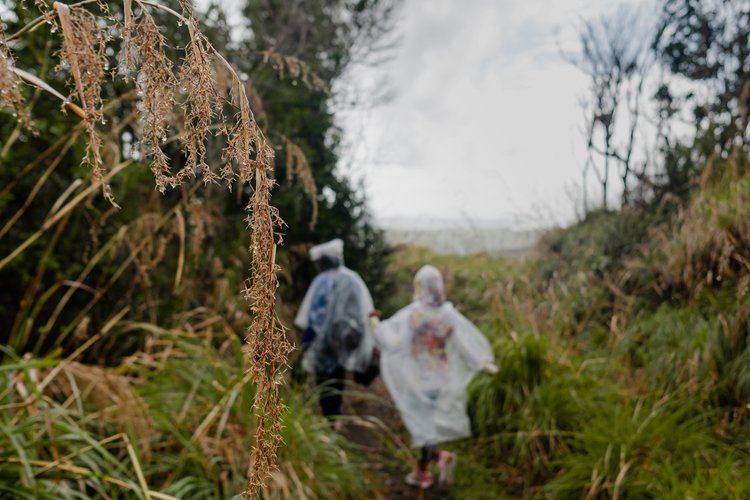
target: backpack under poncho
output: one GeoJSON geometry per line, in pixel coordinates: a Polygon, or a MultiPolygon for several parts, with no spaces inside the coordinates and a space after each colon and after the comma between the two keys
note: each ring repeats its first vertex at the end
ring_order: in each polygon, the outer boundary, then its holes
{"type": "Polygon", "coordinates": [[[304,355],[303,364],[307,371],[319,374],[330,374],[339,366],[352,371],[365,371],[371,363],[374,341],[367,325],[368,314],[373,310],[373,302],[367,287],[357,273],[341,265],[340,267],[323,272],[316,277],[307,292],[295,319],[295,325],[304,330],[313,329],[314,336],[304,355]]]}

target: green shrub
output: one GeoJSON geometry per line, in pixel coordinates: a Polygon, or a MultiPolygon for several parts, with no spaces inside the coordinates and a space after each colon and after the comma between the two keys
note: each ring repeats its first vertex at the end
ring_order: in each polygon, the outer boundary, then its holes
{"type": "Polygon", "coordinates": [[[483,375],[476,378],[470,389],[470,410],[473,428],[479,435],[488,435],[505,430],[508,418],[522,407],[536,386],[540,384],[545,377],[547,344],[544,338],[528,334],[519,335],[514,332],[496,339],[494,348],[499,372],[493,375],[483,375]]]}
{"type": "MultiPolygon", "coordinates": [[[[149,348],[136,354],[119,368],[106,368],[52,359],[19,358],[8,348],[3,349],[8,361],[0,366],[6,384],[0,392],[0,492],[14,498],[143,498],[141,474],[149,490],[184,499],[229,498],[245,488],[254,426],[252,407],[254,388],[246,371],[239,338],[209,329],[196,333],[141,324],[128,326],[130,333],[146,328],[150,334],[149,348]],[[55,367],[61,367],[55,376],[50,375],[55,367]],[[52,381],[43,385],[46,376],[52,381]]],[[[363,472],[360,451],[343,438],[333,436],[326,420],[314,413],[313,402],[291,393],[285,398],[288,407],[283,416],[284,430],[279,470],[268,485],[268,497],[361,498],[373,487],[363,472]]]]}
{"type": "Polygon", "coordinates": [[[691,400],[666,397],[658,400],[623,401],[616,405],[601,406],[590,415],[586,426],[576,433],[570,447],[570,453],[563,455],[556,464],[561,472],[543,488],[544,494],[555,498],[592,497],[614,498],[618,496],[630,498],[676,498],[686,492],[695,491],[712,498],[732,485],[742,491],[737,496],[746,496],[748,483],[742,476],[742,463],[727,459],[733,454],[731,448],[719,442],[706,424],[707,415],[698,413],[691,400]],[[712,491],[719,483],[724,483],[724,487],[712,491]]]}

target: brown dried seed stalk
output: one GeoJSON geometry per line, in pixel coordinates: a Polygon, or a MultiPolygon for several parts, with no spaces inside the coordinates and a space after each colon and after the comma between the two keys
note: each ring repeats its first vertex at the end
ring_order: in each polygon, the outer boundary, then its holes
{"type": "MultiPolygon", "coordinates": [[[[281,440],[281,415],[285,408],[279,394],[279,386],[283,381],[281,371],[292,348],[287,339],[283,328],[277,320],[275,310],[278,268],[275,263],[276,236],[273,228],[283,224],[276,209],[269,204],[274,181],[269,177],[272,167],[274,151],[260,130],[250,109],[244,86],[236,73],[232,72],[234,83],[232,87],[232,103],[239,109],[236,124],[228,134],[229,138],[228,145],[224,153],[226,164],[221,174],[225,179],[236,174],[231,169],[233,163],[237,165],[240,184],[255,179],[255,190],[248,206],[250,214],[247,220],[251,232],[252,246],[252,281],[245,291],[245,296],[250,305],[254,318],[246,337],[246,353],[252,375],[257,387],[254,406],[257,423],[253,449],[251,453],[251,465],[248,488],[244,495],[250,496],[263,487],[277,465],[277,453],[281,440]]],[[[218,56],[221,62],[227,63],[222,57],[218,56]]]]}
{"type": "Polygon", "coordinates": [[[84,162],[90,166],[95,182],[101,183],[103,195],[112,205],[116,206],[109,184],[104,181],[103,164],[101,153],[101,140],[96,131],[97,122],[103,121],[101,90],[101,83],[106,73],[105,45],[108,38],[97,23],[95,16],[82,7],[70,6],[55,1],[54,8],[58,15],[63,38],[63,42],[59,57],[69,66],[74,82],[73,95],[77,97],[85,114],[85,121],[88,140],[84,162]]]}
{"type": "Polygon", "coordinates": [[[327,84],[310,68],[308,64],[294,56],[281,54],[271,49],[260,52],[263,57],[264,64],[270,62],[278,72],[279,78],[283,80],[285,77],[285,72],[289,72],[289,76],[294,83],[299,78],[308,89],[320,91],[330,96],[330,90],[327,84]]]}
{"type": "Polygon", "coordinates": [[[188,133],[192,136],[186,144],[189,161],[191,153],[196,161],[202,161],[205,150],[203,139],[212,115],[211,106],[219,99],[209,58],[213,56],[229,70],[233,80],[232,102],[238,109],[237,123],[228,134],[229,138],[225,154],[227,163],[219,175],[230,181],[237,175],[241,183],[255,179],[255,189],[248,205],[249,214],[247,221],[250,228],[252,244],[251,282],[244,292],[254,317],[246,338],[246,350],[251,374],[257,386],[254,405],[257,422],[247,489],[244,496],[254,496],[264,485],[277,465],[277,453],[281,438],[281,415],[285,408],[279,394],[279,385],[283,383],[282,369],[292,348],[275,313],[278,268],[275,263],[276,243],[275,227],[283,224],[277,209],[269,205],[273,182],[269,175],[272,170],[274,151],[258,127],[249,105],[244,85],[226,60],[216,51],[199,31],[197,22],[192,16],[192,8],[187,0],[179,0],[190,31],[191,42],[187,49],[188,53],[180,73],[190,103],[188,133]],[[237,173],[232,168],[233,162],[237,164],[237,173]]]}
{"type": "Polygon", "coordinates": [[[248,207],[251,213],[247,220],[252,232],[252,282],[245,292],[255,318],[248,331],[246,352],[250,362],[250,369],[257,386],[254,406],[257,419],[254,445],[251,456],[251,467],[248,490],[244,493],[249,496],[263,486],[276,466],[276,455],[280,443],[281,417],[284,407],[279,394],[279,386],[283,380],[281,370],[286,363],[288,354],[292,348],[287,339],[283,328],[277,320],[275,313],[275,294],[278,286],[277,273],[278,269],[275,263],[275,242],[274,225],[281,225],[277,210],[268,204],[273,182],[268,176],[270,158],[265,155],[267,148],[260,148],[258,157],[254,162],[255,174],[255,190],[248,207]]]}
{"type": "MultiPolygon", "coordinates": [[[[230,189],[235,178],[239,177],[239,184],[250,182],[254,173],[254,163],[253,156],[256,146],[267,147],[266,142],[262,136],[253,115],[250,110],[245,88],[237,78],[231,90],[232,102],[238,109],[235,124],[227,134],[228,142],[223,154],[225,163],[220,172],[221,177],[228,180],[230,189]],[[233,164],[237,164],[237,173],[233,168],[233,164]]],[[[268,150],[257,154],[269,157],[268,150]]]]}
{"type": "Polygon", "coordinates": [[[13,69],[15,64],[11,51],[6,42],[6,38],[2,23],[0,23],[0,107],[8,106],[13,108],[23,126],[30,130],[31,123],[29,110],[26,108],[23,96],[20,90],[20,79],[15,73],[13,69]]]}
{"type": "Polygon", "coordinates": [[[186,210],[189,216],[189,221],[191,229],[190,234],[190,252],[194,255],[198,256],[202,255],[203,249],[203,242],[210,236],[214,235],[214,228],[218,226],[220,221],[220,215],[218,214],[215,206],[203,200],[195,198],[191,200],[187,205],[186,210]]]}
{"type": "Polygon", "coordinates": [[[310,229],[314,228],[317,221],[318,212],[317,195],[317,186],[314,180],[310,166],[302,150],[295,144],[291,140],[287,139],[286,144],[286,170],[287,182],[290,184],[295,174],[301,179],[304,188],[311,198],[312,211],[311,218],[309,225],[310,229]]]}
{"type": "Polygon", "coordinates": [[[213,48],[205,36],[199,31],[197,21],[191,17],[187,19],[190,36],[190,42],[186,49],[186,55],[179,73],[179,83],[186,95],[185,108],[186,109],[184,146],[187,157],[185,166],[177,173],[176,180],[181,183],[184,179],[194,177],[198,168],[202,169],[205,182],[217,181],[218,177],[210,169],[205,161],[206,149],[205,142],[209,127],[214,116],[221,118],[221,99],[216,86],[214,71],[212,65],[212,58],[213,48]]]}
{"type": "MultiPolygon", "coordinates": [[[[275,307],[278,268],[275,263],[276,245],[282,243],[273,228],[283,225],[277,209],[271,206],[273,150],[259,128],[249,105],[245,87],[227,61],[219,55],[200,31],[188,0],[180,0],[185,16],[147,0],[138,0],[142,3],[165,10],[188,24],[190,40],[178,80],[186,94],[186,130],[185,149],[188,164],[174,178],[166,174],[166,158],[155,160],[154,172],[159,182],[178,185],[187,177],[193,177],[197,168],[203,168],[206,181],[219,179],[205,164],[205,138],[213,117],[223,120],[220,109],[223,102],[218,93],[211,62],[214,57],[228,68],[233,81],[232,101],[238,112],[236,124],[228,131],[229,141],[225,153],[228,163],[221,171],[221,177],[231,180],[238,177],[241,182],[255,181],[255,189],[247,208],[252,242],[251,282],[244,293],[254,317],[248,330],[246,352],[257,388],[254,406],[257,420],[248,487],[244,495],[254,496],[264,485],[277,464],[277,452],[281,439],[281,415],[284,410],[279,391],[288,354],[292,348],[276,316],[275,307]]],[[[114,204],[109,186],[104,182],[100,150],[101,142],[95,130],[96,123],[102,119],[101,82],[105,73],[104,47],[107,40],[92,14],[80,7],[54,3],[64,38],[60,58],[69,65],[74,82],[74,95],[80,101],[89,140],[85,162],[90,164],[95,180],[102,184],[105,197],[114,204]]],[[[143,69],[144,108],[145,135],[150,142],[152,155],[163,154],[157,142],[167,126],[168,114],[157,113],[171,107],[171,103],[164,95],[152,93],[157,83],[174,82],[170,67],[165,61],[159,68],[143,69]]],[[[153,20],[145,13],[138,25],[133,24],[130,0],[126,0],[123,65],[126,71],[135,69],[137,55],[151,62],[151,55],[163,58],[163,41],[153,20]]],[[[303,68],[289,70],[307,83],[303,68]]],[[[160,260],[164,254],[158,246],[155,259],[160,260]]]]}
{"type": "Polygon", "coordinates": [[[120,71],[127,79],[136,73],[136,68],[140,63],[140,69],[135,80],[136,85],[141,101],[139,108],[139,116],[142,127],[142,143],[152,160],[151,166],[159,191],[164,192],[167,186],[176,187],[179,183],[175,177],[171,176],[168,158],[161,148],[161,143],[165,140],[174,105],[174,95],[177,84],[177,80],[172,70],[172,65],[165,52],[166,39],[147,10],[143,9],[137,22],[133,22],[130,1],[126,0],[124,7],[125,11],[125,21],[123,27],[123,45],[120,57],[120,71]]]}
{"type": "MultiPolygon", "coordinates": [[[[138,62],[138,45],[134,40],[135,25],[133,21],[132,4],[132,0],[124,0],[123,7],[123,23],[121,29],[122,48],[118,56],[118,72],[126,79],[131,79],[136,69],[138,62]]],[[[144,9],[144,14],[148,14],[144,9]]]]}

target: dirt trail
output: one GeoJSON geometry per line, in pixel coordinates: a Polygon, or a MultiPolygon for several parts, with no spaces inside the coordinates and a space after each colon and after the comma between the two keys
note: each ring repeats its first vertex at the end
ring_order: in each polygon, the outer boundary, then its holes
{"type": "Polygon", "coordinates": [[[404,479],[411,467],[405,453],[398,450],[396,442],[407,445],[409,441],[398,414],[392,405],[382,380],[378,377],[368,388],[353,383],[344,398],[344,413],[359,418],[347,423],[342,433],[347,438],[361,447],[368,457],[367,464],[368,470],[377,488],[374,494],[375,498],[388,499],[417,499],[434,500],[452,498],[448,489],[437,484],[437,474],[435,474],[435,486],[424,490],[405,484],[404,479]],[[380,423],[387,429],[382,430],[380,423]],[[367,421],[360,424],[359,420],[367,421]]]}

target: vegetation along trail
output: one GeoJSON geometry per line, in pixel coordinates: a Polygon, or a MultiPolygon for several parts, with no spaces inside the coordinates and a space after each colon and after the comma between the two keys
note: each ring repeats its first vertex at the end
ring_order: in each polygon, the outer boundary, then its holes
{"type": "MultiPolygon", "coordinates": [[[[586,161],[576,175],[584,182],[576,219],[566,227],[548,228],[532,251],[513,259],[487,255],[446,256],[418,247],[391,246],[374,223],[362,185],[342,173],[344,142],[336,114],[340,103],[358,99],[347,78],[354,65],[384,60],[399,38],[392,32],[400,0],[240,0],[240,30],[216,7],[198,13],[188,0],[145,0],[64,2],[5,0],[0,13],[0,499],[310,499],[692,498],[735,499],[750,497],[750,0],[658,0],[653,34],[641,33],[637,17],[618,10],[582,22],[575,63],[590,83],[584,105],[586,161]],[[478,374],[467,389],[471,436],[445,445],[459,456],[454,484],[421,491],[403,483],[416,455],[380,379],[370,387],[348,386],[343,431],[336,433],[320,414],[316,390],[298,367],[300,332],[288,327],[315,273],[307,253],[312,245],[335,238],[346,243],[346,265],[359,272],[386,318],[411,300],[414,272],[428,262],[443,272],[448,298],[489,340],[499,372],[478,374]]],[[[437,45],[446,75],[457,75],[452,60],[437,45]]],[[[395,129],[398,141],[420,141],[395,129]]],[[[469,102],[442,95],[441,104],[469,102]]]]}
{"type": "MultiPolygon", "coordinates": [[[[597,212],[570,228],[547,233],[534,252],[521,261],[482,256],[458,257],[435,255],[424,249],[402,248],[394,254],[390,270],[401,285],[383,309],[392,310],[409,297],[409,276],[424,262],[432,262],[445,273],[449,298],[491,339],[500,371],[497,375],[479,374],[470,387],[470,408],[474,437],[449,445],[460,456],[453,487],[426,493],[441,498],[571,498],[584,493],[608,498],[625,491],[638,497],[746,498],[750,487],[745,475],[750,468],[746,430],[748,309],[746,305],[750,267],[728,263],[743,261],[750,250],[750,237],[743,212],[750,204],[750,176],[728,172],[715,177],[711,186],[676,213],[669,206],[652,211],[597,212]],[[705,281],[710,269],[722,269],[722,280],[705,281]],[[664,300],[664,286],[673,286],[669,300],[664,300]],[[716,229],[715,220],[725,221],[723,229],[716,229]]],[[[414,491],[399,490],[410,456],[393,444],[401,426],[386,400],[362,398],[352,403],[351,414],[376,415],[389,429],[379,433],[395,462],[378,470],[378,484],[396,484],[391,494],[413,499],[414,491]]],[[[373,447],[359,432],[349,435],[353,441],[373,447]]],[[[382,387],[375,385],[372,392],[382,396],[382,387]]]]}

